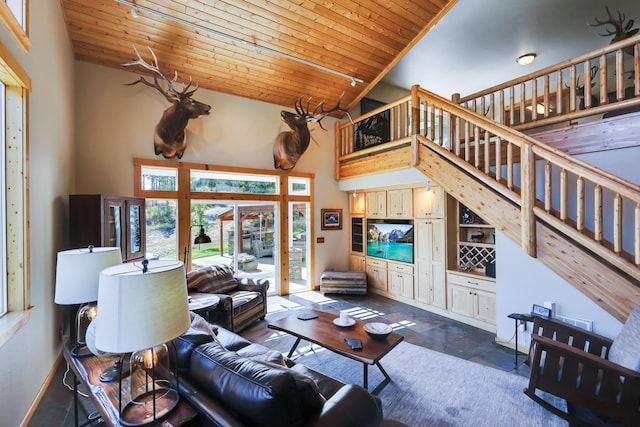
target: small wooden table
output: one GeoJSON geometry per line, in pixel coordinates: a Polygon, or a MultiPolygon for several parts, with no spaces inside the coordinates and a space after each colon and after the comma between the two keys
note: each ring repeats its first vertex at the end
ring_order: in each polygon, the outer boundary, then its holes
{"type": "MultiPolygon", "coordinates": [[[[74,398],[75,426],[90,424],[88,423],[78,424],[78,387],[79,381],[84,384],[92,401],[107,426],[121,426],[119,419],[119,381],[103,382],[99,380],[100,374],[114,363],[113,358],[100,358],[96,356],[92,356],[81,358],[76,358],[70,355],[70,345],[66,342],[63,348],[63,356],[74,374],[74,398]]],[[[182,426],[195,419],[198,415],[195,409],[189,405],[185,399],[180,399],[179,403],[170,414],[158,424],[174,426],[182,426]]],[[[122,395],[124,400],[129,398],[129,377],[122,378],[122,395]]]]}
{"type": "Polygon", "coordinates": [[[189,310],[194,312],[206,318],[207,321],[209,321],[209,315],[210,311],[214,309],[218,305],[220,301],[220,297],[214,294],[194,292],[190,292],[188,295],[188,304],[189,310]]]}
{"type": "Polygon", "coordinates": [[[302,339],[314,343],[343,356],[363,363],[363,387],[368,389],[368,365],[376,365],[385,378],[381,384],[376,387],[376,391],[382,389],[391,379],[380,363],[381,359],[405,338],[401,335],[393,332],[384,340],[380,341],[371,339],[363,329],[365,322],[356,321],[354,325],[349,327],[338,327],[333,322],[337,315],[315,310],[303,310],[268,324],[268,328],[285,332],[297,338],[288,355],[290,358],[302,339]],[[364,348],[360,350],[354,350],[345,342],[344,338],[360,338],[364,348]],[[297,318],[301,312],[316,314],[317,318],[309,320],[301,320],[297,318]]]}

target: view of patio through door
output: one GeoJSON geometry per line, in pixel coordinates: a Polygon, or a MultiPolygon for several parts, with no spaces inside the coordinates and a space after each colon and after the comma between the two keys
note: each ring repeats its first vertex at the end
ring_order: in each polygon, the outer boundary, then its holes
{"type": "Polygon", "coordinates": [[[310,177],[272,174],[257,170],[216,170],[212,167],[153,162],[150,166],[140,159],[136,159],[139,163],[140,185],[135,194],[146,198],[147,256],[152,259],[183,259],[188,272],[220,263],[230,266],[238,278],[268,279],[270,283],[269,294],[283,294],[311,289],[312,282],[311,229],[311,207],[312,181],[310,177]]]}

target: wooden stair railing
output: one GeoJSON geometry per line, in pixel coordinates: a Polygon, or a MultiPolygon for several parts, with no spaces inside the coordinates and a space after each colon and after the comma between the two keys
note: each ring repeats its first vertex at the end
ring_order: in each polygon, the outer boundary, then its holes
{"type": "Polygon", "coordinates": [[[413,105],[420,107],[413,109],[412,134],[424,136],[425,140],[441,147],[453,154],[452,160],[461,169],[472,174],[486,185],[518,205],[521,210],[521,246],[531,256],[536,256],[535,227],[536,219],[542,220],[639,282],[640,278],[640,186],[602,170],[505,126],[499,124],[416,86],[412,90],[413,105]],[[624,245],[623,236],[631,241],[624,245]],[[432,129],[440,127],[436,134],[432,129]]]}
{"type": "Polygon", "coordinates": [[[469,109],[500,123],[519,130],[534,128],[601,114],[612,114],[615,110],[640,108],[640,34],[585,54],[467,96],[454,95],[453,100],[469,109]]]}
{"type": "MultiPolygon", "coordinates": [[[[536,240],[542,224],[546,234],[548,228],[560,233],[625,275],[635,287],[640,281],[640,186],[588,164],[508,127],[504,126],[453,102],[415,86],[410,95],[360,118],[354,123],[337,125],[336,140],[337,178],[382,170],[388,164],[398,167],[418,167],[425,146],[481,183],[483,187],[517,207],[520,213],[519,224],[519,236],[508,235],[520,243],[525,251],[533,257],[539,249],[536,240]],[[386,110],[392,110],[392,142],[355,152],[347,145],[358,121],[386,110]],[[410,117],[405,117],[399,112],[410,112],[410,117]]],[[[623,320],[630,313],[627,307],[612,314],[623,320]]],[[[430,174],[429,178],[439,182],[438,174],[430,174]]],[[[637,299],[640,292],[639,287],[631,299],[637,299]]],[[[500,223],[495,223],[497,229],[504,229],[500,223]]]]}

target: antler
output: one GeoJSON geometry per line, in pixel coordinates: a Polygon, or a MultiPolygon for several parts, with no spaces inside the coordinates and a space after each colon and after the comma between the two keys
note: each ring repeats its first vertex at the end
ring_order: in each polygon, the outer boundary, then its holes
{"type": "Polygon", "coordinates": [[[605,34],[599,34],[605,36],[615,35],[611,43],[625,39],[636,34],[640,29],[632,29],[635,20],[629,20],[625,26],[624,23],[626,15],[618,10],[618,19],[616,20],[612,15],[607,5],[606,8],[605,6],[609,20],[602,21],[595,17],[596,24],[588,24],[593,27],[604,25],[613,25],[614,31],[607,29],[605,34]]]}
{"type": "Polygon", "coordinates": [[[348,111],[346,109],[340,108],[340,104],[345,92],[343,92],[340,96],[335,106],[328,110],[324,110],[324,105],[327,100],[324,100],[318,104],[314,110],[313,114],[307,113],[307,123],[318,123],[323,130],[327,130],[322,126],[321,120],[329,114],[335,111],[340,111],[348,114],[348,111]]]}
{"type": "Polygon", "coordinates": [[[148,86],[156,89],[168,99],[180,100],[181,97],[190,97],[198,88],[197,83],[195,88],[187,93],[187,90],[191,87],[192,81],[191,75],[189,78],[189,82],[184,87],[180,93],[174,88],[174,84],[177,82],[178,74],[176,70],[173,79],[170,80],[159,68],[157,58],[153,50],[147,46],[147,47],[153,58],[153,64],[150,64],[143,59],[135,46],[133,46],[134,51],[138,59],[121,65],[125,67],[139,65],[153,73],[154,79],[154,83],[149,82],[143,77],[141,77],[137,80],[126,85],[134,85],[138,83],[142,83],[148,86]],[[158,75],[163,79],[167,86],[167,90],[163,89],[158,80],[158,75]]]}

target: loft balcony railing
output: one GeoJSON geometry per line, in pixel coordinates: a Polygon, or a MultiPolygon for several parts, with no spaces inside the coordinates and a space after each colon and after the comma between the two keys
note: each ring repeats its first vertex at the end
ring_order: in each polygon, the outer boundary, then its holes
{"type": "MultiPolygon", "coordinates": [[[[434,151],[520,207],[521,213],[521,246],[533,257],[536,253],[536,220],[543,221],[636,280],[640,281],[640,186],[595,167],[494,120],[496,103],[492,101],[487,115],[487,104],[476,100],[476,108],[467,108],[415,86],[409,95],[349,122],[336,126],[336,177],[340,179],[387,169],[387,165],[411,167],[420,164],[418,147],[422,145],[434,151]],[[388,132],[376,130],[377,120],[388,126],[388,132]],[[389,141],[381,143],[380,135],[389,141]],[[365,133],[366,128],[375,132],[365,133]]],[[[558,65],[559,69],[597,58],[601,64],[612,49],[618,59],[632,44],[634,53],[634,98],[611,101],[601,95],[600,105],[584,107],[600,114],[622,108],[638,105],[640,57],[638,47],[640,37],[628,42],[622,42],[558,65]]],[[[574,119],[585,112],[568,102],[568,110],[557,109],[553,118],[547,109],[547,117],[539,118],[537,113],[525,114],[520,127],[534,127],[526,119],[535,117],[539,126],[553,120],[574,119]]],[[[520,79],[522,84],[549,75],[551,67],[520,79]]],[[[510,124],[516,103],[509,101],[498,116],[504,118],[507,111],[510,124]]],[[[578,80],[569,70],[569,93],[576,92],[578,80]]],[[[496,97],[494,88],[477,99],[496,97]]],[[[518,104],[520,111],[526,110],[526,101],[519,100],[518,104]]],[[[530,96],[530,105],[534,105],[540,100],[530,96]]],[[[550,95],[543,95],[542,102],[552,99],[550,95]]],[[[516,84],[510,81],[501,91],[516,84]]],[[[458,101],[464,104],[471,101],[465,98],[458,101]]]]}
{"type": "Polygon", "coordinates": [[[477,113],[518,130],[524,130],[597,115],[609,115],[621,110],[640,106],[640,36],[635,36],[605,47],[473,94],[462,97],[454,94],[453,101],[477,113]]]}

